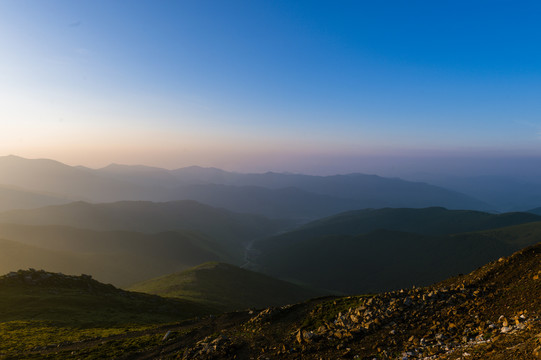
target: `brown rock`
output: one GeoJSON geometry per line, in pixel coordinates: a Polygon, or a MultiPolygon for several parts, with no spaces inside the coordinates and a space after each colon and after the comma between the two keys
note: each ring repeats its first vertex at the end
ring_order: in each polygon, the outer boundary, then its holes
{"type": "Polygon", "coordinates": [[[296,338],[297,342],[301,344],[303,343],[302,329],[301,331],[300,329],[297,333],[296,338]]]}
{"type": "Polygon", "coordinates": [[[541,359],[541,346],[534,349],[532,356],[533,355],[535,359],[541,359]]]}

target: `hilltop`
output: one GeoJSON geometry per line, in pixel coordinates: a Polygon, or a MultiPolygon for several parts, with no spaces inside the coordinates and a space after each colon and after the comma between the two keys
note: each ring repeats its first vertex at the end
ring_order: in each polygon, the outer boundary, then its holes
{"type": "Polygon", "coordinates": [[[295,303],[323,295],[323,292],[313,290],[272,278],[268,276],[234,266],[229,264],[214,262],[209,262],[184,271],[145,281],[131,286],[129,290],[148,293],[168,297],[180,298],[208,304],[226,311],[240,310],[250,308],[261,308],[295,303]]]}
{"type": "Polygon", "coordinates": [[[79,276],[67,275],[39,270],[29,269],[9,273],[0,277],[0,321],[51,321],[58,324],[81,325],[102,325],[117,326],[123,324],[148,324],[168,322],[184,319],[217,311],[212,307],[181,299],[167,299],[152,295],[126,291],[109,284],[101,283],[84,274],[79,276]]]}

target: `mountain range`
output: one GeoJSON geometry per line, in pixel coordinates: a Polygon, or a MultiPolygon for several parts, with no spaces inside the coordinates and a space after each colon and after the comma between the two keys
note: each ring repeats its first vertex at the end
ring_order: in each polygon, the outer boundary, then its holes
{"type": "Polygon", "coordinates": [[[88,273],[93,275],[97,280],[119,286],[127,286],[140,281],[182,270],[208,261],[225,260],[217,251],[218,246],[208,246],[208,239],[196,233],[185,231],[172,231],[153,234],[125,231],[98,231],[59,226],[33,226],[13,224],[0,224],[0,272],[5,273],[15,269],[28,268],[47,269],[51,271],[72,274],[88,273]]]}
{"type": "Polygon", "coordinates": [[[429,184],[363,174],[320,176],[279,173],[245,174],[194,166],[175,170],[114,164],[100,169],[70,166],[51,160],[32,160],[11,156],[0,158],[0,274],[0,331],[0,358],[131,358],[230,359],[267,358],[454,359],[460,358],[498,359],[499,353],[514,359],[541,358],[541,341],[533,336],[541,331],[538,300],[541,296],[539,250],[541,234],[541,214],[534,185],[498,192],[508,180],[483,185],[481,179],[463,181],[464,193],[429,184]],[[511,193],[519,194],[516,204],[529,204],[526,212],[498,213],[494,210],[513,206],[511,193]]]}
{"type": "Polygon", "coordinates": [[[208,261],[220,261],[240,265],[292,282],[339,293],[362,293],[388,290],[411,285],[425,285],[455,274],[468,272],[486,262],[535,242],[536,238],[528,234],[539,234],[538,224],[541,216],[530,213],[489,214],[485,212],[436,208],[412,209],[367,209],[346,212],[296,227],[290,221],[272,220],[256,215],[236,213],[186,200],[162,203],[133,201],[99,204],[78,202],[35,209],[13,210],[0,213],[0,244],[4,261],[0,267],[4,271],[31,267],[71,273],[92,273],[99,280],[123,286],[184,270],[208,261]],[[502,227],[517,226],[514,237],[504,238],[502,227]]]}
{"type": "MultiPolygon", "coordinates": [[[[491,210],[491,205],[460,193],[424,183],[407,181],[396,178],[385,178],[374,175],[356,174],[325,176],[277,173],[247,174],[227,172],[219,169],[194,167],[171,170],[142,166],[111,165],[100,169],[69,166],[56,161],[44,159],[26,159],[14,156],[0,157],[0,184],[17,187],[30,193],[46,193],[65,203],[70,201],[109,202],[128,200],[142,200],[158,202],[189,199],[238,212],[253,213],[275,218],[288,218],[304,221],[330,215],[347,210],[378,207],[416,207],[439,206],[455,209],[491,210]]],[[[13,203],[12,208],[24,208],[28,205],[13,203]]]]}
{"type": "Polygon", "coordinates": [[[245,244],[259,238],[281,231],[290,226],[290,221],[272,220],[256,215],[235,213],[224,209],[219,209],[192,201],[179,201],[160,203],[141,201],[126,201],[113,203],[95,204],[83,202],[78,202],[35,209],[13,210],[0,213],[0,223],[8,223],[26,225],[59,225],[101,231],[123,230],[147,233],[152,233],[175,230],[192,231],[200,233],[207,243],[214,243],[213,247],[221,252],[223,259],[237,263],[243,261],[245,244]]]}
{"type": "Polygon", "coordinates": [[[493,209],[501,212],[510,211],[523,211],[530,208],[537,207],[541,204],[541,183],[535,175],[528,178],[524,178],[520,176],[504,175],[487,175],[479,176],[461,177],[450,175],[429,175],[428,174],[411,177],[417,181],[423,181],[468,195],[492,205],[493,209]]]}

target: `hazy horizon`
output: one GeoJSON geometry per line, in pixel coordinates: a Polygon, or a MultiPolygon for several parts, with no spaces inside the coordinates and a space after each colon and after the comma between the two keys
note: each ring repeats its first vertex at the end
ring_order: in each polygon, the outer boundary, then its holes
{"type": "Polygon", "coordinates": [[[26,157],[15,154],[7,154],[0,157],[13,156],[31,160],[53,160],[71,166],[81,166],[93,169],[100,169],[112,165],[139,166],[152,167],[170,170],[174,170],[194,166],[205,168],[215,168],[226,171],[240,173],[264,173],[269,172],[327,176],[357,173],[387,177],[395,177],[417,181],[436,181],[456,178],[497,177],[513,179],[520,181],[533,182],[537,183],[541,172],[541,168],[535,167],[541,162],[541,158],[533,157],[512,157],[504,158],[480,157],[476,158],[466,157],[408,157],[360,157],[340,159],[329,157],[306,159],[298,159],[299,163],[287,166],[280,162],[275,164],[271,161],[258,165],[232,166],[209,165],[193,163],[182,164],[175,166],[160,165],[159,161],[154,163],[134,162],[118,162],[112,161],[95,164],[76,161],[72,162],[59,159],[44,157],[26,157]],[[442,167],[442,159],[446,161],[442,167]],[[322,161],[327,163],[322,167],[322,161]]]}
{"type": "Polygon", "coordinates": [[[78,1],[5,1],[0,3],[0,98],[0,154],[14,154],[28,158],[50,158],[72,165],[102,167],[112,163],[148,165],[172,169],[193,165],[243,172],[289,172],[325,175],[357,172],[413,178],[421,173],[462,176],[509,175],[532,178],[538,175],[541,145],[538,97],[541,83],[541,54],[536,43],[541,31],[536,22],[540,4],[497,1],[438,3],[426,1],[378,3],[340,2],[218,2],[78,1]]]}

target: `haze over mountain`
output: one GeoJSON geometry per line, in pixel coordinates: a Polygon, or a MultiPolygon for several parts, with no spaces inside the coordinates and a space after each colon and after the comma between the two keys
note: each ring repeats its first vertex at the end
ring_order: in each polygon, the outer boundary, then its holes
{"type": "Polygon", "coordinates": [[[148,200],[150,195],[142,188],[132,183],[104,178],[78,168],[69,166],[53,160],[45,159],[26,159],[12,155],[0,157],[0,184],[16,186],[33,191],[50,193],[62,195],[70,198],[80,200],[84,199],[99,202],[112,201],[116,199],[133,200],[148,200]]]}
{"type": "Polygon", "coordinates": [[[532,209],[528,210],[528,212],[538,215],[541,215],[541,207],[539,207],[532,209]]]}
{"type": "Polygon", "coordinates": [[[317,176],[273,173],[253,174],[230,173],[219,169],[194,167],[172,170],[141,166],[112,165],[105,168],[94,170],[82,167],[71,167],[52,160],[32,160],[10,156],[0,158],[0,183],[13,184],[29,190],[60,194],[66,198],[97,202],[108,202],[124,200],[140,200],[163,201],[189,199],[239,212],[246,212],[277,218],[290,218],[303,221],[354,209],[391,206],[396,207],[414,207],[441,206],[458,209],[491,209],[490,205],[460,193],[423,183],[411,182],[395,178],[385,178],[373,175],[356,174],[329,176],[317,176]]]}
{"type": "MultiPolygon", "coordinates": [[[[524,211],[530,208],[536,207],[541,204],[541,185],[538,174],[532,169],[530,176],[525,176],[521,174],[484,175],[480,176],[460,177],[454,174],[442,175],[430,174],[410,176],[409,178],[418,181],[424,181],[463,193],[481,200],[492,205],[496,209],[500,211],[524,211]]],[[[537,167],[536,163],[532,162],[531,167],[537,167]]]]}
{"type": "Polygon", "coordinates": [[[245,245],[259,238],[273,234],[285,229],[290,226],[290,222],[268,219],[260,216],[248,214],[240,214],[198,203],[194,201],[185,200],[181,201],[161,203],[138,201],[128,201],[112,203],[94,204],[79,202],[62,205],[26,210],[16,210],[0,213],[0,223],[8,223],[28,225],[60,225],[78,228],[104,231],[111,230],[123,230],[152,233],[174,230],[195,231],[207,237],[206,244],[214,244],[228,261],[239,263],[243,261],[245,245]]]}
{"type": "Polygon", "coordinates": [[[0,186],[0,211],[3,211],[13,209],[21,209],[41,207],[49,205],[54,205],[68,203],[73,200],[68,198],[59,195],[59,196],[30,191],[11,186],[0,186]]]}
{"type": "Polygon", "coordinates": [[[140,165],[126,165],[114,164],[98,169],[77,166],[73,167],[51,160],[40,159],[32,160],[10,155],[0,158],[0,193],[7,201],[1,206],[5,209],[57,204],[77,200],[104,202],[127,200],[167,201],[172,200],[190,199],[235,211],[255,213],[271,217],[288,217],[303,220],[326,216],[342,211],[362,208],[442,206],[453,209],[494,210],[503,211],[521,211],[541,205],[541,184],[531,177],[507,175],[487,175],[471,177],[459,177],[455,175],[428,174],[404,175],[413,181],[357,173],[344,175],[322,176],[270,172],[257,174],[230,172],[218,169],[193,166],[172,170],[140,165]]]}
{"type": "MultiPolygon", "coordinates": [[[[196,194],[210,191],[216,194],[221,189],[234,189],[233,186],[240,187],[237,192],[246,187],[253,192],[255,186],[270,189],[286,189],[295,188],[306,192],[327,196],[327,201],[338,200],[345,202],[350,201],[349,206],[366,207],[401,206],[420,207],[438,204],[451,208],[472,208],[487,209],[489,205],[455,192],[450,191],[423,183],[414,183],[395,178],[384,178],[373,175],[357,174],[326,176],[317,176],[268,172],[260,174],[249,174],[233,173],[214,168],[203,168],[195,166],[179,169],[169,171],[180,185],[195,184],[199,187],[179,188],[188,196],[205,196],[196,194]],[[229,187],[204,187],[209,184],[229,185],[229,187]]],[[[109,166],[96,172],[109,174],[113,172],[115,177],[127,181],[134,179],[140,183],[148,184],[151,178],[165,178],[164,170],[146,167],[114,165],[114,172],[109,166]]],[[[207,195],[208,201],[215,201],[216,196],[207,195]]],[[[167,177],[167,182],[172,183],[172,177],[167,177]]]]}
{"type": "Polygon", "coordinates": [[[7,272],[17,269],[33,268],[73,274],[90,273],[100,281],[120,286],[127,286],[140,281],[182,270],[209,261],[230,260],[227,251],[214,241],[198,233],[187,231],[171,231],[151,234],[127,231],[96,231],[55,225],[43,226],[34,226],[14,224],[0,224],[0,247],[0,272],[7,272]]]}

